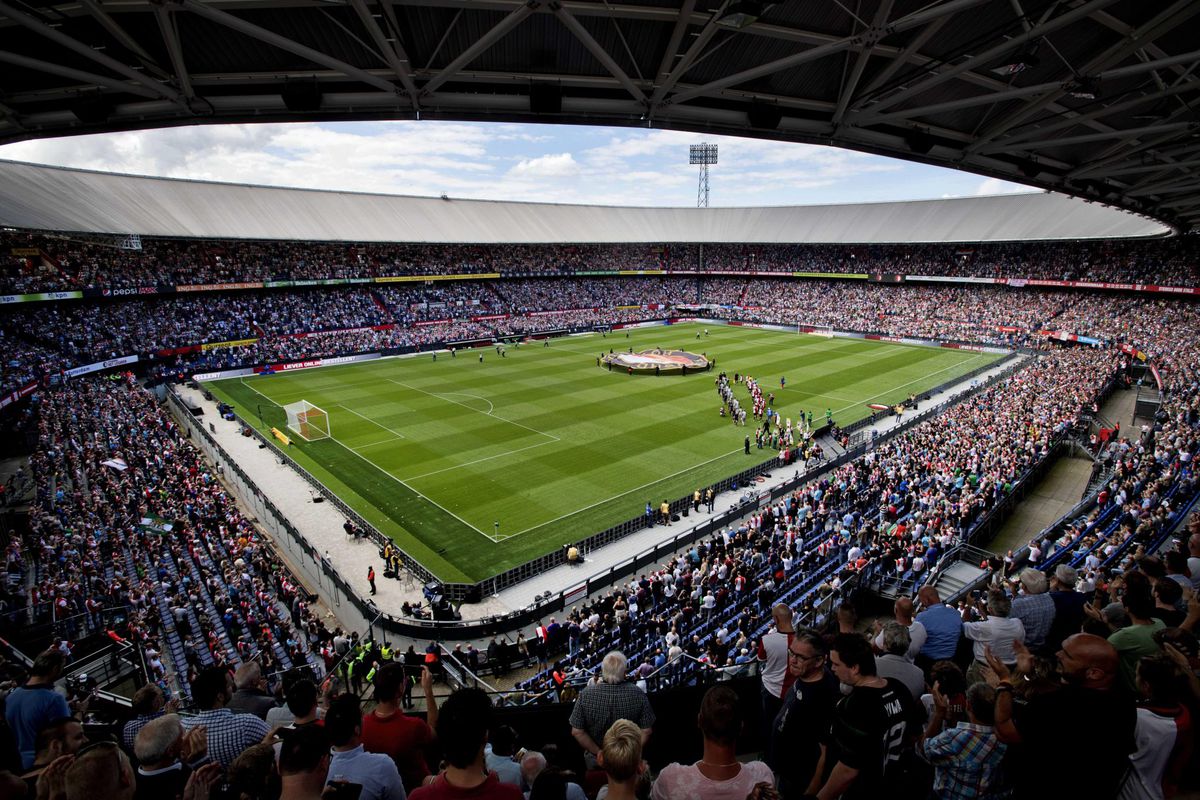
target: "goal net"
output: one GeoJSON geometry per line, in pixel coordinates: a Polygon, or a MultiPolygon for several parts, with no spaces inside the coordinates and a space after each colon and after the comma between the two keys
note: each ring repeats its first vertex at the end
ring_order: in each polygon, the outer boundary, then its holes
{"type": "Polygon", "coordinates": [[[326,412],[318,407],[304,400],[286,405],[284,409],[287,415],[287,427],[302,438],[308,441],[329,438],[331,434],[328,416],[326,412]]]}
{"type": "Polygon", "coordinates": [[[816,325],[804,323],[799,323],[797,327],[797,333],[824,337],[825,338],[833,338],[834,335],[832,326],[826,325],[816,325]]]}

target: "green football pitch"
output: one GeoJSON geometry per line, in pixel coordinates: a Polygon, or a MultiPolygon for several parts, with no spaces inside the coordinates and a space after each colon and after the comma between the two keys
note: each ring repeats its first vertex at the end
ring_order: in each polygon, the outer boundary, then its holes
{"type": "MultiPolygon", "coordinates": [[[[558,339],[509,347],[503,359],[492,349],[401,358],[212,382],[206,385],[252,425],[286,427],[283,405],[304,399],[328,412],[330,439],[307,442],[294,434],[286,454],[444,581],[476,582],[643,513],[645,504],[680,497],[775,455],[767,449],[743,453],[743,438],[755,430],[752,417],[744,429],[719,416],[720,401],[713,383],[718,372],[749,374],[776,396],[775,407],[786,420],[810,411],[818,425],[829,408],[843,426],[870,413],[866,403],[896,401],[999,359],[993,354],[718,326],[685,324],[558,339]],[[595,365],[602,351],[661,347],[703,352],[717,359],[717,370],[685,376],[631,375],[595,365]]],[[[749,410],[749,393],[742,384],[734,392],[749,410]]]]}

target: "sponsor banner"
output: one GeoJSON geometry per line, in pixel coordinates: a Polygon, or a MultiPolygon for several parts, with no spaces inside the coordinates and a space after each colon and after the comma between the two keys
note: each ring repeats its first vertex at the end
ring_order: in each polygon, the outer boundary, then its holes
{"type": "Polygon", "coordinates": [[[28,302],[51,301],[74,299],[81,299],[85,294],[81,291],[78,290],[74,291],[62,291],[7,295],[0,295],[0,304],[8,304],[28,302]]]}
{"type": "Polygon", "coordinates": [[[657,320],[615,324],[611,326],[611,330],[633,329],[637,328],[661,326],[670,325],[670,320],[657,320]]]}
{"type": "Polygon", "coordinates": [[[151,295],[156,295],[160,293],[160,288],[157,286],[144,286],[140,287],[125,287],[103,288],[96,290],[84,290],[85,297],[103,297],[107,298],[140,296],[151,295]]]}
{"type": "Polygon", "coordinates": [[[448,281],[492,279],[500,278],[501,274],[497,272],[489,273],[473,273],[438,275],[410,275],[377,277],[372,280],[378,283],[407,282],[448,281]]]}
{"type": "Polygon", "coordinates": [[[154,355],[161,357],[167,357],[177,355],[181,355],[201,351],[201,345],[191,345],[175,348],[164,349],[156,351],[154,355]]]}
{"type": "Polygon", "coordinates": [[[38,382],[33,382],[22,388],[10,393],[0,398],[0,409],[1,409],[31,394],[38,388],[38,382]]]}
{"type": "Polygon", "coordinates": [[[445,319],[441,319],[425,321],[418,321],[413,324],[414,327],[421,327],[444,324],[452,322],[453,321],[447,318],[445,319]]]}
{"type": "Polygon", "coordinates": [[[255,344],[258,340],[257,338],[252,338],[248,339],[236,340],[207,343],[200,345],[201,350],[205,351],[218,348],[227,348],[247,346],[255,344]]]}
{"type": "MultiPolygon", "coordinates": [[[[826,279],[844,279],[867,280],[870,276],[865,273],[838,273],[816,272],[795,271],[790,273],[794,277],[826,279]]],[[[752,273],[752,274],[775,275],[781,275],[778,273],[765,272],[767,273],[752,273]]]]}
{"type": "Polygon", "coordinates": [[[11,250],[11,255],[15,256],[38,257],[41,253],[40,248],[18,247],[13,247],[11,250]]]}
{"type": "Polygon", "coordinates": [[[254,372],[259,373],[268,371],[273,372],[278,372],[358,362],[377,359],[382,356],[378,352],[353,356],[343,356],[306,360],[298,362],[280,363],[254,368],[254,372]]]}
{"type": "Polygon", "coordinates": [[[491,315],[487,315],[471,317],[471,321],[476,322],[507,319],[509,315],[505,314],[495,314],[491,315]]]}
{"type": "Polygon", "coordinates": [[[1134,357],[1141,361],[1145,362],[1148,358],[1147,354],[1128,344],[1121,344],[1119,348],[1121,352],[1134,357]]]}
{"type": "MultiPolygon", "coordinates": [[[[564,309],[530,312],[526,312],[524,316],[529,317],[548,316],[572,313],[580,311],[597,311],[600,309],[594,308],[577,308],[573,309],[564,309]]],[[[640,308],[640,306],[634,306],[630,308],[640,308]]]]}
{"type": "Polygon", "coordinates": [[[959,283],[989,284],[1006,283],[1005,279],[1000,279],[984,277],[967,277],[912,275],[905,275],[905,281],[959,283]]]}
{"type": "Polygon", "coordinates": [[[251,368],[234,369],[193,374],[192,379],[199,382],[235,377],[242,377],[255,374],[255,370],[251,368]]]}
{"type": "Polygon", "coordinates": [[[68,377],[74,377],[116,367],[135,363],[139,360],[139,356],[135,355],[131,355],[107,360],[66,370],[62,373],[68,377]]]}
{"type": "Polygon", "coordinates": [[[666,274],[666,270],[660,269],[638,269],[636,270],[621,270],[617,271],[617,274],[622,275],[661,275],[666,274]]]}
{"type": "Polygon", "coordinates": [[[210,284],[177,285],[176,292],[197,292],[230,290],[251,289],[260,289],[264,287],[264,283],[260,281],[254,282],[222,283],[210,284]]]}
{"type": "Polygon", "coordinates": [[[1016,333],[1023,332],[1021,328],[1013,326],[997,326],[996,330],[1003,333],[1016,333]]]}

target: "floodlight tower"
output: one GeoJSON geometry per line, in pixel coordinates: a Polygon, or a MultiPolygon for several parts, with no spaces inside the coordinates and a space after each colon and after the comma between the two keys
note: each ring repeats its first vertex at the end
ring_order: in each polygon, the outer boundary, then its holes
{"type": "Polygon", "coordinates": [[[699,173],[697,203],[697,207],[709,208],[709,165],[714,165],[718,163],[718,145],[702,143],[698,145],[690,145],[690,164],[699,165],[699,173]]]}

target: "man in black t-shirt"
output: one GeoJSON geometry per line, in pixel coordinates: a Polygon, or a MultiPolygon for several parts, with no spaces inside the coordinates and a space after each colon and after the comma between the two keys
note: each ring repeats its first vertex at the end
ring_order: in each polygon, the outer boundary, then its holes
{"type": "Polygon", "coordinates": [[[813,793],[821,786],[829,766],[828,751],[834,707],[840,696],[838,681],[826,668],[827,646],[819,635],[811,631],[801,630],[794,634],[788,648],[788,671],[795,679],[782,696],[782,707],[775,718],[771,733],[769,764],[777,776],[779,789],[784,799],[789,800],[813,793]]]}
{"type": "Polygon", "coordinates": [[[831,739],[836,751],[836,762],[827,780],[816,796],[821,800],[890,797],[906,797],[905,768],[911,757],[912,744],[920,729],[920,713],[909,690],[898,680],[876,676],[874,655],[867,640],[859,634],[838,634],[832,645],[830,659],[833,673],[848,693],[838,704],[834,712],[831,739]]]}

